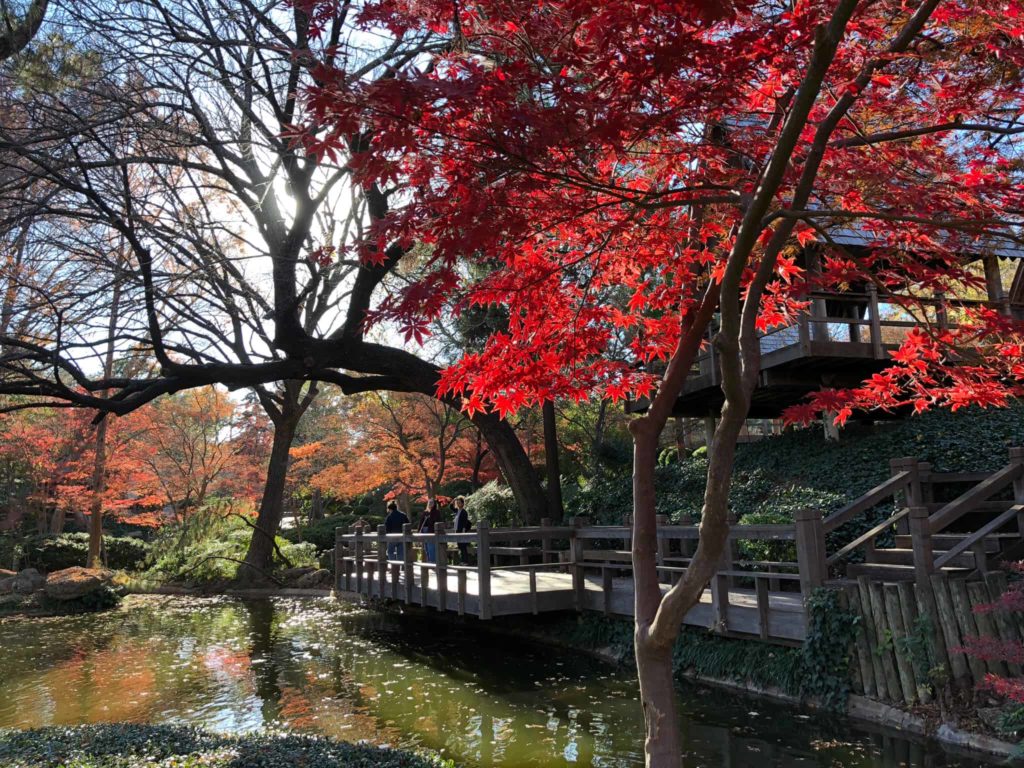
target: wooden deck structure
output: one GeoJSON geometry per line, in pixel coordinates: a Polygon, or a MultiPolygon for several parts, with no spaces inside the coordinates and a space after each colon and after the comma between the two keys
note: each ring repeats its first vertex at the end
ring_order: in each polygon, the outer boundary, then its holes
{"type": "MultiPolygon", "coordinates": [[[[761,369],[758,386],[753,393],[749,418],[777,418],[786,407],[800,402],[810,393],[825,387],[852,387],[891,364],[889,354],[900,346],[909,330],[923,324],[900,308],[899,297],[879,294],[872,285],[864,292],[815,292],[806,296],[810,306],[792,325],[773,329],[761,336],[761,369]]],[[[715,330],[710,328],[708,342],[696,360],[673,411],[676,416],[705,418],[718,416],[723,402],[719,365],[711,338],[715,330]]],[[[998,285],[991,288],[989,301],[919,300],[928,323],[938,329],[953,328],[957,311],[965,307],[985,305],[1008,314],[1022,314],[1020,301],[1011,302],[998,285]]],[[[630,404],[630,411],[643,411],[648,402],[641,400],[630,404]]]]}
{"type": "MultiPolygon", "coordinates": [[[[911,458],[893,460],[891,478],[825,519],[819,510],[802,510],[789,525],[733,525],[729,549],[699,604],[686,615],[685,623],[722,634],[785,644],[800,643],[806,635],[805,601],[814,589],[827,585],[852,585],[858,580],[874,583],[911,583],[928,597],[934,576],[983,581],[1006,560],[1024,557],[1024,448],[1011,448],[1007,465],[993,474],[934,473],[928,465],[911,458]],[[792,555],[776,562],[743,559],[741,542],[779,542],[792,555]],[[880,524],[864,524],[868,511],[891,510],[880,524]],[[841,545],[829,549],[829,543],[842,528],[841,545]]],[[[413,533],[407,524],[402,533],[386,534],[382,525],[375,531],[338,529],[336,535],[336,590],[371,600],[386,600],[480,618],[559,611],[589,611],[626,617],[633,615],[633,589],[629,526],[594,526],[577,517],[570,525],[493,529],[483,520],[472,533],[449,533],[441,523],[433,534],[413,533]],[[434,543],[438,562],[415,562],[416,545],[434,543]],[[450,545],[470,544],[475,563],[456,563],[450,545]],[[400,559],[388,559],[387,547],[398,543],[405,549],[400,559]]],[[[658,569],[665,591],[685,573],[700,533],[696,525],[671,525],[660,517],[658,531],[658,569]]]]}

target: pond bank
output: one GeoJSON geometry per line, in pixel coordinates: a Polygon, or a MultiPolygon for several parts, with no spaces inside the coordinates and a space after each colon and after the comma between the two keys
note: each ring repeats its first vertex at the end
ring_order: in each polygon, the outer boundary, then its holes
{"type": "Polygon", "coordinates": [[[200,729],[177,726],[120,723],[70,727],[52,727],[23,731],[0,731],[0,766],[23,768],[116,768],[143,764],[152,768],[191,766],[207,768],[233,768],[240,765],[264,768],[290,768],[299,765],[309,768],[336,768],[340,765],[364,768],[442,768],[453,764],[437,756],[351,743],[321,737],[285,734],[225,735],[200,729]]]}

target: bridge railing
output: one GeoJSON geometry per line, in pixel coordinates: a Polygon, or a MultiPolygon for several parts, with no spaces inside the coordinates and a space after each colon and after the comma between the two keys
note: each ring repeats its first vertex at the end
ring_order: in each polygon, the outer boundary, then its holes
{"type": "Polygon", "coordinates": [[[404,525],[401,533],[386,533],[383,524],[374,531],[356,525],[351,533],[346,526],[335,531],[336,589],[369,597],[388,598],[411,604],[417,599],[423,607],[432,604],[441,611],[452,609],[464,614],[470,596],[477,601],[477,611],[480,618],[489,619],[493,616],[492,573],[513,569],[529,572],[529,608],[536,614],[539,605],[538,572],[557,571],[566,567],[560,552],[569,552],[570,546],[558,547],[559,543],[571,539],[571,527],[551,525],[546,519],[540,526],[492,529],[487,520],[481,520],[473,532],[457,533],[448,531],[445,523],[438,523],[432,533],[414,533],[410,524],[404,525]],[[476,562],[472,564],[450,562],[449,544],[472,546],[476,562]],[[416,545],[434,547],[434,562],[415,561],[416,545]],[[402,556],[397,559],[388,559],[388,545],[402,545],[395,548],[402,556]],[[476,575],[475,593],[469,592],[468,574],[476,575]],[[518,561],[513,565],[502,566],[497,561],[504,557],[518,561]],[[453,595],[449,578],[450,574],[456,575],[453,595]],[[431,600],[431,589],[436,595],[436,601],[431,600]]]}
{"type": "Polygon", "coordinates": [[[911,549],[915,581],[927,585],[932,574],[948,565],[973,566],[976,575],[984,576],[991,555],[997,555],[1003,548],[1002,536],[1024,541],[1024,448],[1009,448],[1009,463],[997,472],[943,473],[934,472],[931,465],[913,458],[894,459],[890,463],[893,474],[889,479],[823,521],[826,535],[861,518],[866,513],[886,503],[891,504],[891,514],[854,537],[826,558],[829,567],[838,567],[852,555],[857,554],[869,563],[877,561],[879,551],[892,543],[893,536],[902,536],[911,549]],[[967,488],[948,501],[935,500],[941,490],[967,488]],[[1014,529],[1011,533],[1003,533],[1008,527],[1014,529]]]}
{"type": "MultiPolygon", "coordinates": [[[[538,575],[544,572],[571,573],[576,607],[581,610],[594,604],[587,597],[589,576],[599,572],[604,612],[610,612],[618,576],[631,576],[633,558],[628,548],[632,533],[631,526],[593,526],[584,518],[575,518],[570,526],[555,526],[546,521],[540,526],[492,529],[487,521],[480,521],[471,533],[452,533],[440,522],[433,533],[413,533],[408,524],[401,533],[388,534],[381,525],[374,531],[337,529],[335,553],[338,590],[420,604],[463,613],[470,595],[468,576],[474,574],[478,616],[485,619],[493,616],[492,583],[495,573],[512,570],[529,574],[528,611],[537,612],[539,602],[538,575]],[[469,544],[474,549],[475,563],[452,563],[449,545],[469,544]],[[434,544],[435,562],[416,562],[415,546],[434,544]],[[403,544],[400,558],[388,559],[388,545],[403,544]],[[507,565],[499,564],[501,557],[516,561],[507,565]]],[[[728,629],[731,586],[750,585],[756,598],[762,635],[768,634],[771,591],[807,594],[825,581],[824,536],[820,514],[810,510],[798,514],[793,525],[733,525],[730,534],[730,545],[711,584],[711,602],[716,622],[728,629]],[[740,557],[738,544],[743,541],[793,542],[796,557],[792,560],[766,561],[740,557]]],[[[657,570],[667,586],[684,577],[700,534],[696,525],[669,525],[663,517],[657,530],[658,547],[657,570]]]]}

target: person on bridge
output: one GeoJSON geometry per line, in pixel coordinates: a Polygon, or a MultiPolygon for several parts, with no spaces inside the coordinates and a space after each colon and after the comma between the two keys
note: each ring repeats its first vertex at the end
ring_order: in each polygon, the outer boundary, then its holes
{"type": "MultiPolygon", "coordinates": [[[[428,504],[418,527],[418,533],[434,533],[436,524],[443,521],[442,515],[436,499],[430,498],[427,503],[428,504]]],[[[432,540],[424,542],[424,562],[436,563],[436,543],[432,540]]]]}
{"type": "MultiPolygon", "coordinates": [[[[396,501],[392,500],[387,503],[387,509],[388,513],[384,522],[386,534],[402,533],[404,525],[410,523],[409,519],[400,509],[396,501]]],[[[404,560],[404,543],[400,542],[392,542],[387,544],[387,556],[388,560],[404,560]]]]}
{"type": "MultiPolygon", "coordinates": [[[[463,533],[472,531],[472,525],[467,511],[465,505],[465,500],[463,496],[459,496],[451,503],[455,513],[454,521],[456,533],[463,533]]],[[[462,542],[457,544],[460,555],[460,563],[464,565],[468,564],[468,543],[462,542]]]]}

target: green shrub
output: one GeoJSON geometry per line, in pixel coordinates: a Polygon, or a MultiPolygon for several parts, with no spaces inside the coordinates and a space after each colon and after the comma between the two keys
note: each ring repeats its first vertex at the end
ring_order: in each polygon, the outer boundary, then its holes
{"type": "MultiPolygon", "coordinates": [[[[149,579],[178,582],[196,585],[235,579],[239,565],[244,559],[254,530],[239,514],[227,514],[224,506],[218,504],[199,510],[180,524],[164,526],[152,543],[153,556],[143,577],[149,579]]],[[[276,541],[281,552],[293,566],[317,566],[316,546],[311,543],[293,543],[282,537],[277,537],[276,541]]],[[[274,566],[283,566],[284,562],[276,562],[274,566]]]]}
{"type": "MultiPolygon", "coordinates": [[[[281,536],[292,543],[307,542],[312,543],[319,553],[334,547],[336,528],[343,526],[351,526],[359,516],[349,512],[330,516],[306,525],[294,527],[282,531],[281,536]]],[[[368,516],[364,518],[374,526],[383,521],[368,516]]]]}
{"type": "MultiPolygon", "coordinates": [[[[88,533],[67,533],[54,536],[34,536],[1,547],[4,557],[15,558],[14,547],[17,546],[20,567],[34,567],[45,572],[51,572],[75,566],[85,566],[87,561],[89,538],[88,533]]],[[[136,571],[142,568],[149,554],[149,544],[137,538],[104,536],[107,566],[116,570],[136,571]]]]}
{"type": "Polygon", "coordinates": [[[491,481],[466,498],[466,508],[473,521],[486,520],[494,527],[503,526],[515,526],[522,523],[519,510],[510,487],[500,485],[495,481],[491,481]]]}
{"type": "Polygon", "coordinates": [[[267,733],[239,735],[221,735],[191,727],[118,723],[69,727],[50,727],[27,731],[0,731],[0,765],[30,768],[128,768],[144,765],[156,768],[234,768],[241,765],[250,768],[392,768],[440,768],[453,765],[434,755],[418,754],[364,744],[354,744],[317,736],[267,733]]]}
{"type": "Polygon", "coordinates": [[[678,447],[676,446],[671,446],[664,449],[659,453],[657,461],[658,466],[666,466],[673,463],[677,463],[680,459],[678,447]]]}

